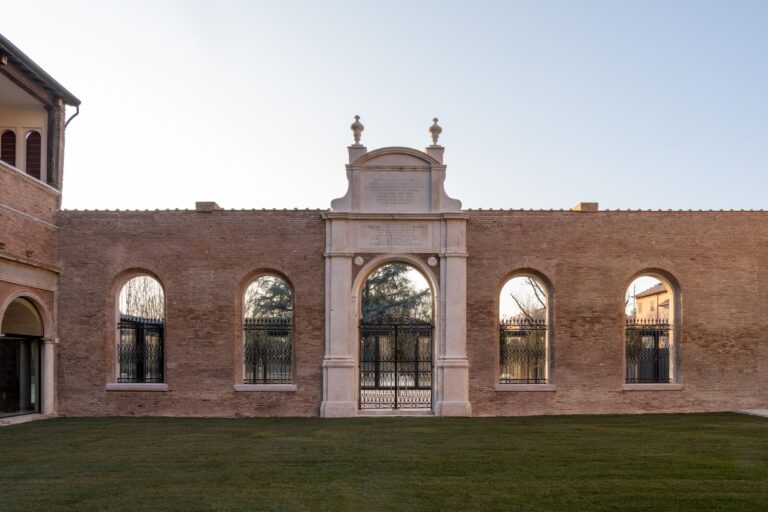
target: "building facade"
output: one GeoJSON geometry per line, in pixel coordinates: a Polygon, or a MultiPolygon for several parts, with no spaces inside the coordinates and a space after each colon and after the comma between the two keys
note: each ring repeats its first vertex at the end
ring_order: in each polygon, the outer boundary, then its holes
{"type": "MultiPolygon", "coordinates": [[[[761,211],[601,211],[591,202],[563,211],[466,210],[442,188],[448,176],[437,120],[430,129],[432,143],[424,151],[399,147],[370,150],[361,144],[362,125],[356,119],[346,169],[349,189],[326,210],[225,210],[210,202],[185,211],[59,211],[64,124],[62,104],[77,105],[80,101],[26,63],[56,100],[50,105],[36,97],[48,117],[39,122],[44,147],[52,147],[38,177],[17,163],[0,162],[0,356],[2,415],[38,412],[63,415],[274,416],[348,416],[406,414],[461,416],[724,411],[768,406],[768,344],[763,313],[768,305],[768,214],[761,211]],[[625,301],[628,285],[639,276],[652,276],[666,284],[668,316],[663,326],[629,323],[625,301]],[[546,296],[545,313],[534,319],[501,320],[500,304],[505,283],[519,275],[534,279],[546,296]],[[130,307],[125,290],[138,278],[154,283],[160,311],[151,315],[130,307]]],[[[9,66],[23,67],[25,57],[3,40],[2,80],[9,66]]],[[[0,127],[14,128],[17,140],[30,125],[0,115],[0,127]]],[[[11,84],[30,94],[20,79],[11,84]]]]}

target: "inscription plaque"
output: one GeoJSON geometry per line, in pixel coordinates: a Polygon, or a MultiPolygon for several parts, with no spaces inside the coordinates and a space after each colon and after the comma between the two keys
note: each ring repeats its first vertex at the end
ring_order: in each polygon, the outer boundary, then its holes
{"type": "Polygon", "coordinates": [[[366,209],[370,211],[399,211],[403,212],[418,211],[428,211],[430,206],[429,187],[429,174],[423,172],[413,173],[378,171],[366,175],[363,184],[363,196],[365,200],[366,209]]]}
{"type": "Polygon", "coordinates": [[[434,244],[432,224],[428,223],[372,223],[359,224],[359,245],[362,249],[374,252],[402,251],[407,252],[425,252],[432,249],[434,244]]]}

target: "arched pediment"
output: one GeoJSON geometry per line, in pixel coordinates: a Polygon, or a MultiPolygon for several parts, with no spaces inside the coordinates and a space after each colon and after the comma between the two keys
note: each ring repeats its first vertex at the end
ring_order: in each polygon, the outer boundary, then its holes
{"type": "Polygon", "coordinates": [[[377,149],[363,155],[353,162],[352,165],[357,166],[384,166],[388,167],[405,166],[420,166],[441,165],[438,161],[424,152],[412,148],[402,147],[387,147],[377,149]]]}
{"type": "Polygon", "coordinates": [[[350,163],[347,167],[348,189],[346,195],[332,201],[332,209],[337,212],[381,213],[438,213],[459,211],[461,207],[460,201],[448,197],[444,189],[446,167],[442,162],[430,154],[415,149],[404,147],[384,147],[369,152],[362,146],[350,147],[350,163]]]}

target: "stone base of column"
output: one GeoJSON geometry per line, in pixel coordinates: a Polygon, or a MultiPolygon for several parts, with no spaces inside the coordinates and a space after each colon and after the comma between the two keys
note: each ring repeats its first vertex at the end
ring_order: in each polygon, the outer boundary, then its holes
{"type": "Polygon", "coordinates": [[[344,402],[338,401],[332,402],[328,401],[321,404],[321,409],[320,411],[321,417],[332,418],[353,417],[357,416],[357,402],[344,402]]]}
{"type": "Polygon", "coordinates": [[[435,405],[435,415],[444,417],[449,416],[462,417],[471,416],[471,404],[467,401],[445,401],[439,402],[435,405]]]}
{"type": "Polygon", "coordinates": [[[472,411],[468,393],[469,383],[469,366],[467,358],[440,358],[436,362],[437,381],[438,385],[435,406],[435,414],[439,416],[470,416],[472,411]]]}
{"type": "Polygon", "coordinates": [[[323,400],[320,411],[321,417],[353,417],[357,415],[356,384],[356,362],[348,357],[327,357],[323,362],[323,400]]]}

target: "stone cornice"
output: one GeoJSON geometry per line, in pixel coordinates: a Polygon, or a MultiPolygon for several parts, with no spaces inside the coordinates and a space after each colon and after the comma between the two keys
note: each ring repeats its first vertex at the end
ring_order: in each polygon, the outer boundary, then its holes
{"type": "Polygon", "coordinates": [[[36,267],[44,269],[57,274],[61,274],[61,268],[57,266],[45,263],[35,259],[12,254],[6,251],[0,250],[0,260],[5,260],[36,267]]]}
{"type": "Polygon", "coordinates": [[[461,212],[427,213],[385,213],[337,212],[329,211],[320,214],[323,219],[368,220],[430,220],[428,221],[455,219],[462,220],[466,220],[470,217],[468,213],[461,212]]]}

